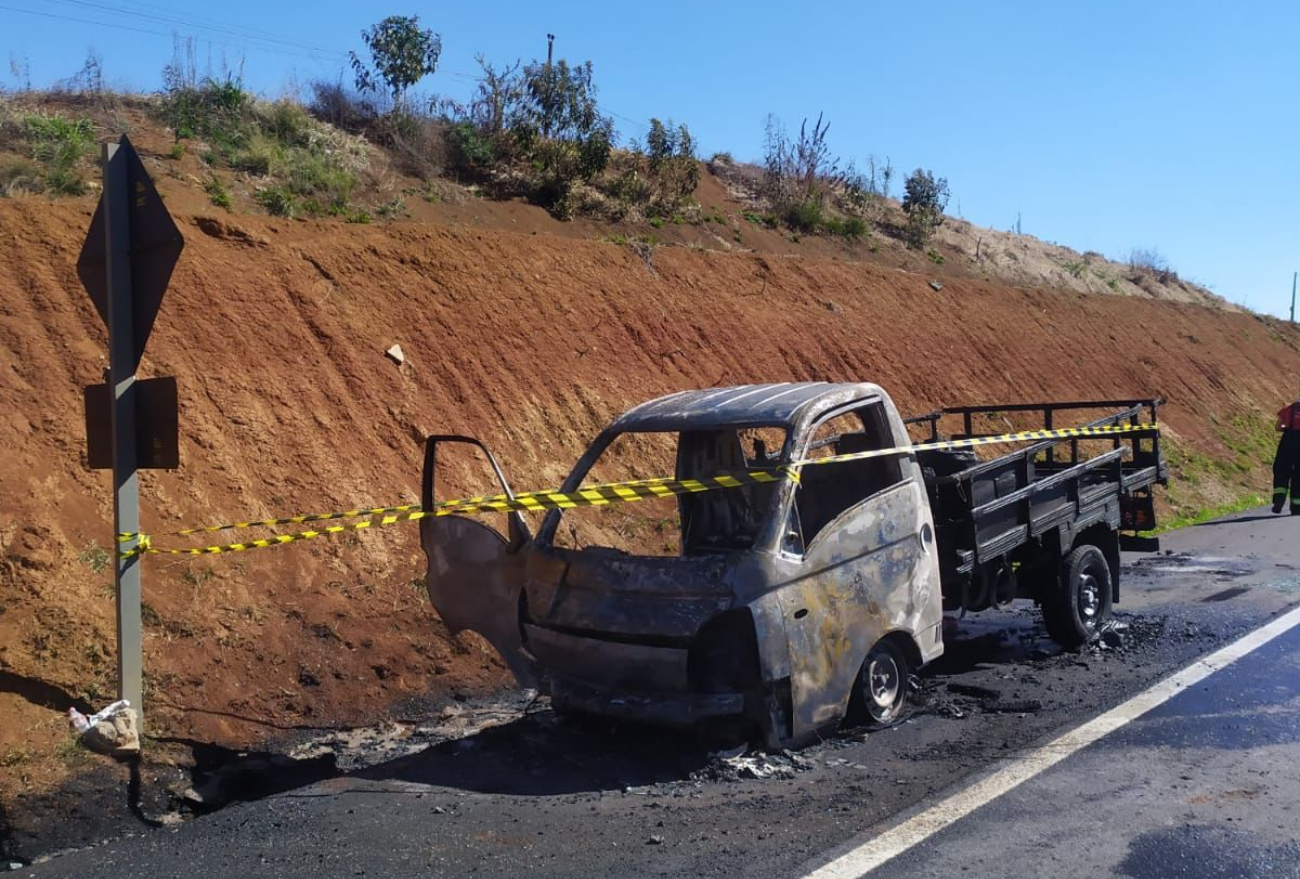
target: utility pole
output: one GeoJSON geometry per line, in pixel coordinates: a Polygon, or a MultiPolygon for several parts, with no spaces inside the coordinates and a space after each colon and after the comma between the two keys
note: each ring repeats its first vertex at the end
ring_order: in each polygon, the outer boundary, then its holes
{"type": "MultiPolygon", "coordinates": [[[[548,103],[554,100],[556,88],[552,72],[553,46],[555,38],[555,34],[547,33],[548,46],[546,68],[546,78],[549,95],[548,103]]],[[[551,134],[550,129],[549,112],[544,115],[542,133],[544,138],[549,139],[551,134]]]]}
{"type": "Polygon", "coordinates": [[[1290,314],[1290,320],[1294,325],[1295,321],[1296,289],[1297,291],[1297,276],[1300,272],[1293,272],[1293,284],[1290,314]]]}

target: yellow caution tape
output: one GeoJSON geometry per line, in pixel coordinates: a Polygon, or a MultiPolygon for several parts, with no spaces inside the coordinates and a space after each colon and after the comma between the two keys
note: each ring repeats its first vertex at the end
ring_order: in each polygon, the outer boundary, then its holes
{"type": "Polygon", "coordinates": [[[537,491],[517,494],[512,498],[504,494],[457,499],[437,503],[427,511],[414,504],[380,508],[359,508],[354,510],[217,525],[173,532],[180,535],[259,526],[371,516],[382,518],[235,543],[179,549],[152,547],[148,534],[119,533],[118,544],[135,544],[119,551],[123,558],[146,554],[203,555],[237,552],[279,545],[345,532],[447,515],[469,515],[496,512],[528,512],[614,504],[740,487],[744,485],[798,480],[801,468],[924,451],[965,448],[994,444],[1054,439],[1101,438],[1156,432],[1159,425],[1149,424],[1032,430],[999,435],[923,443],[802,460],[771,469],[696,479],[679,480],[660,478],[594,485],[568,493],[557,491],[537,491]]]}
{"type": "Polygon", "coordinates": [[[208,532],[256,527],[267,527],[279,525],[370,516],[416,510],[421,507],[418,503],[397,506],[374,508],[362,508],[339,512],[314,514],[208,526],[198,528],[184,529],[171,533],[178,536],[182,536],[208,532]]]}

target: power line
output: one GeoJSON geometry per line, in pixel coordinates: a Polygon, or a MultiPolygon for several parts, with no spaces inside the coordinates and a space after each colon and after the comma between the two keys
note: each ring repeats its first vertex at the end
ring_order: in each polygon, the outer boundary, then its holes
{"type": "Polygon", "coordinates": [[[164,32],[129,26],[87,21],[85,19],[32,10],[0,5],[0,10],[8,11],[47,18],[84,24],[95,24],[133,32],[164,36],[169,35],[164,32]]]}
{"type": "Polygon", "coordinates": [[[160,14],[144,12],[92,0],[54,0],[54,2],[96,10],[102,12],[213,32],[225,36],[267,43],[277,47],[284,47],[342,57],[342,53],[268,32],[261,32],[239,26],[222,24],[207,24],[174,14],[160,14]]]}
{"type": "MultiPolygon", "coordinates": [[[[313,44],[284,38],[269,31],[221,24],[209,17],[200,16],[198,20],[169,14],[157,14],[143,10],[167,11],[150,4],[135,4],[136,9],[88,0],[54,0],[54,2],[96,10],[101,13],[120,15],[212,33],[237,40],[265,43],[269,46],[248,45],[236,47],[267,54],[290,55],[311,60],[346,60],[348,55],[313,44]],[[214,24],[204,24],[205,20],[214,24]]],[[[175,31],[169,32],[115,22],[100,21],[36,10],[0,5],[0,9],[17,13],[123,31],[161,36],[175,36],[175,31]]],[[[605,105],[601,105],[602,112],[645,131],[650,130],[647,122],[620,113],[605,105]]],[[[479,76],[459,71],[441,71],[444,76],[471,84],[477,84],[479,76]]]]}
{"type": "MultiPolygon", "coordinates": [[[[1,10],[38,17],[129,32],[165,37],[176,36],[175,29],[171,32],[119,23],[102,21],[4,5],[0,5],[1,10]]],[[[255,52],[280,56],[288,55],[309,60],[324,60],[319,56],[284,48],[276,48],[254,45],[242,45],[232,40],[228,43],[223,42],[222,45],[232,45],[237,48],[255,52]]],[[[346,57],[340,55],[336,58],[346,57]]]]}
{"type": "MultiPolygon", "coordinates": [[[[289,39],[283,34],[242,24],[233,25],[213,17],[188,13],[181,19],[194,27],[207,27],[209,22],[212,26],[255,37],[287,42],[302,42],[289,39]]],[[[148,11],[173,16],[179,15],[175,11],[161,6],[129,0],[118,0],[125,8],[120,11],[132,14],[138,11],[148,11]]],[[[300,44],[322,52],[333,53],[333,50],[305,43],[300,44]]],[[[69,2],[69,0],[56,0],[56,2],[69,2]]]]}

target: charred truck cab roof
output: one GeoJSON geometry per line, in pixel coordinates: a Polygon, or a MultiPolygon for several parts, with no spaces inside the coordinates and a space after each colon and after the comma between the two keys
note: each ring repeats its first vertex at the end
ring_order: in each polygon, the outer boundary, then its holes
{"type": "MultiPolygon", "coordinates": [[[[749,721],[770,747],[795,746],[842,719],[853,704],[875,722],[888,723],[904,698],[908,671],[940,655],[942,601],[934,529],[922,474],[912,453],[803,468],[801,477],[677,497],[680,550],[673,556],[642,555],[602,546],[564,547],[555,538],[567,510],[552,510],[533,538],[515,513],[506,537],[474,519],[456,516],[421,519],[421,540],[429,560],[429,596],[451,630],[476,629],[499,650],[520,681],[549,691],[555,707],[677,725],[718,717],[749,721]]],[[[604,430],[577,463],[561,490],[577,491],[612,444],[626,434],[675,434],[676,480],[758,471],[831,454],[909,446],[904,424],[884,390],[867,383],[787,383],[691,391],[669,395],[632,408],[604,430]],[[783,438],[777,450],[751,437],[759,429],[783,438]]],[[[432,503],[436,444],[465,438],[433,437],[426,458],[425,505],[432,503]]]]}

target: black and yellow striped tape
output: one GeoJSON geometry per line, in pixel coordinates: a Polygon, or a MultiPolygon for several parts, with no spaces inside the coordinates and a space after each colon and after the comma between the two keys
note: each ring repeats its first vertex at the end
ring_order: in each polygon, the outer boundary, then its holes
{"type": "MultiPolygon", "coordinates": [[[[144,554],[201,555],[237,552],[289,543],[343,532],[449,515],[468,515],[494,512],[541,511],[605,505],[739,487],[743,485],[779,482],[784,479],[798,479],[797,473],[780,468],[698,479],[676,480],[663,478],[597,485],[583,488],[571,493],[555,491],[529,492],[510,498],[504,495],[486,496],[445,501],[426,511],[415,505],[375,510],[385,515],[378,519],[228,544],[179,549],[154,548],[147,534],[119,534],[119,544],[136,543],[121,551],[122,557],[144,554]],[[414,510],[394,515],[397,510],[414,510]]],[[[287,517],[263,522],[308,521],[307,517],[287,517]]],[[[329,515],[320,514],[314,518],[344,518],[345,514],[329,515]]],[[[229,526],[245,527],[264,523],[256,522],[229,526]]],[[[218,529],[190,529],[189,534],[218,529]]]]}
{"type": "Polygon", "coordinates": [[[373,516],[381,518],[235,543],[179,549],[154,547],[146,534],[118,534],[122,558],[145,554],[208,555],[281,545],[313,538],[434,517],[517,511],[524,512],[606,505],[783,481],[798,480],[801,468],[932,450],[945,450],[994,444],[1060,439],[1116,437],[1158,431],[1156,423],[1148,424],[1032,430],[998,435],[917,444],[808,459],[774,468],[706,478],[681,480],[660,478],[594,485],[571,492],[543,491],[520,493],[511,498],[503,494],[442,501],[429,510],[420,509],[418,504],[371,508],[217,525],[183,530],[173,533],[183,535],[251,527],[373,516]]]}
{"type": "Polygon", "coordinates": [[[309,514],[296,516],[208,526],[197,528],[184,529],[171,533],[181,536],[253,527],[268,527],[280,525],[353,518],[411,511],[420,509],[420,504],[415,503],[389,507],[365,508],[329,513],[309,514]]]}

